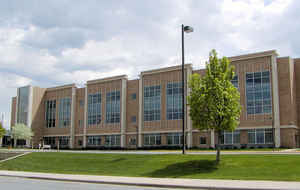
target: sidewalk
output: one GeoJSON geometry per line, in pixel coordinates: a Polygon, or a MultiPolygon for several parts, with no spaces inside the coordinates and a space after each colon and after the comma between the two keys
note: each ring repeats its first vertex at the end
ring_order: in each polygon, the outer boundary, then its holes
{"type": "MultiPolygon", "coordinates": [[[[166,151],[161,151],[133,150],[60,150],[58,151],[54,149],[49,150],[29,149],[0,149],[0,152],[52,152],[56,152],[77,153],[83,153],[104,154],[146,154],[153,155],[174,154],[182,154],[182,152],[180,151],[171,151],[165,150],[166,151]]],[[[300,155],[300,151],[298,151],[295,149],[290,149],[292,150],[272,151],[222,151],[222,155],[253,155],[267,155],[265,154],[272,155],[300,155]]],[[[195,151],[189,150],[185,153],[187,154],[196,155],[215,155],[217,151],[195,151]]]]}
{"type": "Polygon", "coordinates": [[[149,186],[154,187],[180,188],[199,189],[205,189],[228,190],[291,190],[300,190],[300,182],[286,182],[264,181],[257,181],[235,180],[223,180],[189,179],[167,178],[154,178],[132,177],[101,176],[83,175],[58,174],[40,173],[26,172],[6,171],[0,170],[0,176],[21,177],[25,178],[42,179],[52,180],[67,181],[77,182],[96,183],[114,184],[121,185],[149,186]]]}

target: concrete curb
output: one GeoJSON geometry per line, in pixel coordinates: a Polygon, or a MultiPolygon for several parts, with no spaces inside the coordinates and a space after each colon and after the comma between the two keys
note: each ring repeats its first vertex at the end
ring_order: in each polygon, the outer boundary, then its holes
{"type": "Polygon", "coordinates": [[[11,177],[17,177],[33,179],[73,182],[104,184],[120,185],[143,186],[149,187],[172,188],[197,189],[220,190],[285,190],[300,190],[300,182],[284,182],[262,181],[253,181],[231,180],[208,180],[186,179],[164,178],[125,177],[105,176],[76,175],[64,174],[56,174],[40,173],[24,172],[2,171],[0,169],[0,176],[11,177]]]}

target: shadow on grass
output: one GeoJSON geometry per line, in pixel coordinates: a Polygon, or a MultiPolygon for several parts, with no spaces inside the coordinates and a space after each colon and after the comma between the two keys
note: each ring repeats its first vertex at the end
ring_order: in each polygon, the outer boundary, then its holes
{"type": "Polygon", "coordinates": [[[120,162],[128,159],[124,158],[117,158],[119,159],[115,159],[110,162],[120,162]]]}
{"type": "Polygon", "coordinates": [[[214,171],[218,169],[218,165],[216,161],[212,160],[192,160],[194,161],[189,161],[180,163],[172,164],[162,169],[157,170],[150,173],[147,173],[147,176],[152,177],[168,177],[175,178],[183,176],[196,174],[203,173],[209,173],[214,171]]]}

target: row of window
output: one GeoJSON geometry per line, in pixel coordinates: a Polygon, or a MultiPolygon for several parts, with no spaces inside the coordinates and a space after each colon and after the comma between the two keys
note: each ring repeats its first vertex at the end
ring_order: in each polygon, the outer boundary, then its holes
{"type": "MultiPolygon", "coordinates": [[[[69,146],[70,140],[69,141],[70,137],[68,136],[62,136],[58,137],[58,142],[60,147],[64,147],[69,146]]],[[[56,145],[56,137],[44,137],[43,140],[44,145],[51,145],[51,147],[55,147],[56,145]]]]}
{"type": "MultiPolygon", "coordinates": [[[[250,129],[252,130],[248,130],[248,144],[272,144],[273,142],[273,130],[271,129],[250,129]]],[[[236,130],[232,132],[226,132],[228,131],[223,132],[221,138],[221,144],[229,145],[232,144],[240,144],[240,130],[236,130]]]]}
{"type": "MultiPolygon", "coordinates": [[[[261,114],[265,113],[269,114],[272,110],[271,96],[270,71],[264,71],[262,72],[252,72],[246,74],[246,94],[247,114],[261,114]]],[[[161,88],[158,84],[157,86],[150,86],[144,87],[144,121],[151,121],[160,120],[161,107],[161,88]]],[[[167,119],[169,120],[182,119],[183,116],[182,111],[182,84],[179,82],[175,83],[167,83],[167,119]]],[[[239,88],[238,76],[236,75],[231,81],[233,85],[237,88],[239,88]]]]}
{"type": "MultiPolygon", "coordinates": [[[[120,135],[108,135],[104,136],[104,138],[105,140],[103,145],[106,146],[118,146],[122,145],[120,143],[120,135]]],[[[100,135],[96,136],[87,136],[87,145],[90,146],[100,146],[102,145],[101,140],[102,139],[100,135]]]]}
{"type": "MultiPolygon", "coordinates": [[[[106,123],[119,123],[120,121],[120,91],[115,91],[113,92],[108,92],[106,95],[106,123]]],[[[102,114],[101,109],[102,108],[101,103],[101,93],[96,93],[94,94],[89,94],[88,97],[88,125],[93,125],[102,123],[101,122],[101,118],[102,114]]]]}
{"type": "MultiPolygon", "coordinates": [[[[59,127],[66,127],[70,125],[71,115],[71,98],[61,98],[59,104],[59,110],[58,119],[59,127]]],[[[56,100],[49,100],[47,101],[46,102],[45,114],[46,122],[46,126],[47,128],[51,128],[56,126],[56,100]]]]}
{"type": "MultiPolygon", "coordinates": [[[[273,142],[273,130],[271,129],[251,129],[253,130],[248,130],[248,144],[272,144],[273,142]]],[[[229,145],[236,144],[240,144],[240,130],[236,130],[231,132],[226,131],[222,132],[222,134],[220,140],[221,140],[220,144],[229,145]]],[[[144,137],[144,145],[146,146],[150,146],[161,145],[161,134],[145,134],[144,137]]],[[[171,133],[167,134],[167,145],[181,145],[182,143],[182,133],[171,133]]],[[[200,139],[200,144],[206,144],[207,142],[206,137],[201,136],[200,139]]]]}
{"type": "MultiPolygon", "coordinates": [[[[262,72],[258,72],[246,73],[246,96],[247,114],[254,114],[271,113],[272,109],[271,96],[270,73],[269,71],[264,71],[262,72]]],[[[161,119],[161,88],[160,84],[155,86],[148,86],[144,87],[144,121],[156,121],[161,119]]],[[[166,108],[167,106],[166,113],[168,120],[175,120],[183,118],[182,107],[182,82],[177,82],[175,83],[168,83],[166,91],[166,108]]],[[[120,91],[106,92],[106,123],[120,123],[120,91]]],[[[101,93],[88,94],[88,125],[93,125],[100,124],[102,115],[101,108],[102,108],[101,101],[101,93]]],[[[70,120],[71,98],[64,98],[60,100],[59,115],[59,126],[64,127],[69,126],[70,120]]],[[[46,102],[46,125],[48,128],[55,127],[56,101],[54,100],[50,100],[46,102]]],[[[238,88],[238,76],[235,76],[232,81],[233,85],[238,88]]],[[[136,99],[136,94],[132,95],[132,99],[136,99]]],[[[133,122],[137,119],[132,118],[133,122]]]]}
{"type": "MultiPolygon", "coordinates": [[[[273,144],[273,129],[253,129],[248,131],[248,144],[273,144]]],[[[121,146],[120,142],[121,136],[119,135],[96,135],[92,136],[87,136],[87,146],[121,146]],[[104,136],[104,144],[102,142],[104,136]]],[[[222,132],[220,144],[227,145],[240,144],[240,130],[236,130],[231,132],[226,131],[222,132]]],[[[161,134],[157,133],[152,134],[144,134],[144,146],[158,146],[162,144],[162,140],[161,134]]],[[[167,145],[171,145],[179,146],[183,143],[182,133],[169,133],[166,135],[167,141],[167,145]]],[[[62,136],[57,138],[61,147],[68,146],[70,141],[68,136],[62,136]]],[[[44,144],[55,146],[56,144],[56,137],[44,137],[44,144]]],[[[204,145],[207,144],[207,138],[201,135],[200,140],[200,144],[204,145]]],[[[136,145],[136,139],[134,138],[130,140],[130,145],[136,145]]]]}

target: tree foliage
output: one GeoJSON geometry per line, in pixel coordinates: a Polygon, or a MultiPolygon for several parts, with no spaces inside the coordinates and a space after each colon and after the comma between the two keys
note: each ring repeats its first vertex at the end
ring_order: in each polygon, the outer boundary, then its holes
{"type": "Polygon", "coordinates": [[[16,124],[16,125],[12,127],[12,129],[11,133],[12,137],[16,140],[18,139],[31,140],[32,136],[34,135],[31,129],[32,128],[30,128],[23,124],[16,124]]]}
{"type": "MultiPolygon", "coordinates": [[[[189,81],[189,87],[191,88],[191,92],[188,98],[188,103],[190,107],[190,115],[193,123],[193,127],[203,130],[212,129],[216,131],[220,137],[222,131],[233,131],[239,124],[239,119],[241,110],[240,101],[240,96],[239,92],[231,82],[235,74],[234,72],[234,68],[226,57],[218,59],[216,51],[212,50],[210,53],[209,60],[206,64],[206,74],[202,77],[198,74],[193,74],[189,81]]],[[[217,144],[218,152],[219,150],[219,138],[217,144]]]]}
{"type": "Polygon", "coordinates": [[[0,139],[5,135],[6,131],[3,126],[1,122],[0,123],[0,139]]]}

